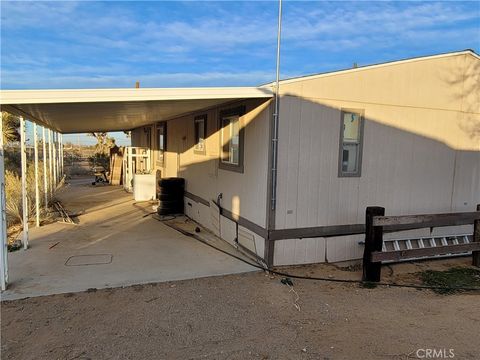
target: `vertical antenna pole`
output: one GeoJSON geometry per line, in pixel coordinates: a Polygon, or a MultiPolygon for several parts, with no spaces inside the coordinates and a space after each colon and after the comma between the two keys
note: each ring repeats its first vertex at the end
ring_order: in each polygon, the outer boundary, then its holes
{"type": "Polygon", "coordinates": [[[271,204],[271,210],[275,210],[276,206],[277,170],[278,156],[278,135],[280,102],[279,95],[280,67],[280,56],[281,38],[282,16],[282,0],[279,0],[278,13],[277,45],[276,64],[276,73],[275,96],[275,108],[273,116],[273,123],[272,146],[272,169],[271,204]]]}

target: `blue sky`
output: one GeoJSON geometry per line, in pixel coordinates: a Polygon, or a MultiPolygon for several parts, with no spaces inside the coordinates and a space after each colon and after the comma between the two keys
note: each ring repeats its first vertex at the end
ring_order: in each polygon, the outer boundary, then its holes
{"type": "MultiPolygon", "coordinates": [[[[7,89],[133,87],[137,79],[143,87],[215,86],[255,85],[270,81],[274,78],[275,62],[277,8],[277,1],[169,2],[152,1],[142,2],[112,1],[108,2],[74,1],[39,2],[19,2],[1,1],[1,88],[7,89]]],[[[480,52],[480,1],[458,1],[434,2],[406,1],[398,2],[284,1],[281,77],[288,77],[351,67],[354,62],[362,65],[469,48],[480,52]]]]}

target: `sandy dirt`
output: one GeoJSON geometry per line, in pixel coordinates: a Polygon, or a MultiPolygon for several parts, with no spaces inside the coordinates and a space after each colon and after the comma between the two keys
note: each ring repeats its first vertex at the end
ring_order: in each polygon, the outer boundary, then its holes
{"type": "MultiPolygon", "coordinates": [[[[60,295],[41,297],[2,303],[1,314],[1,339],[2,359],[402,359],[417,358],[416,349],[453,349],[456,359],[478,359],[480,348],[480,312],[478,308],[479,294],[438,295],[430,291],[400,288],[384,288],[366,289],[354,284],[342,284],[294,279],[294,290],[280,282],[281,277],[256,272],[244,274],[60,295]]],[[[284,270],[305,274],[349,278],[358,278],[358,271],[346,271],[330,266],[311,266],[284,270]]],[[[384,280],[413,280],[412,271],[427,267],[426,263],[398,265],[384,271],[384,280]]],[[[449,267],[452,262],[443,261],[433,267],[449,267]]],[[[466,265],[468,260],[458,260],[466,265]]]]}

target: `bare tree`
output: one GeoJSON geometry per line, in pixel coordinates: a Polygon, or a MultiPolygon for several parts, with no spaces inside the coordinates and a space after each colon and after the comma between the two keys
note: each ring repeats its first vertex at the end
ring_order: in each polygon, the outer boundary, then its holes
{"type": "Polygon", "coordinates": [[[101,154],[109,154],[110,149],[115,146],[115,140],[113,137],[109,137],[107,132],[96,132],[94,133],[89,133],[89,136],[95,137],[97,140],[97,144],[95,145],[95,149],[96,153],[101,154]]]}

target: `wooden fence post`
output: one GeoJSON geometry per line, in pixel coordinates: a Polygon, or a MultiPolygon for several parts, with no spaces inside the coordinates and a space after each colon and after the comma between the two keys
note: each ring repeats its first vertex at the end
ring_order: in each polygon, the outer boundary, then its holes
{"type": "Polygon", "coordinates": [[[385,216],[385,208],[381,207],[367,207],[366,212],[366,219],[365,246],[363,258],[363,281],[379,282],[381,275],[381,262],[371,262],[371,255],[373,251],[382,251],[383,241],[383,227],[379,226],[373,226],[373,216],[385,216]]]}
{"type": "MultiPolygon", "coordinates": [[[[473,242],[480,242],[480,220],[478,219],[474,221],[474,223],[473,242]]],[[[472,264],[475,266],[480,267],[480,251],[472,251],[472,264]]],[[[480,204],[478,204],[476,210],[480,212],[480,204]]]]}

